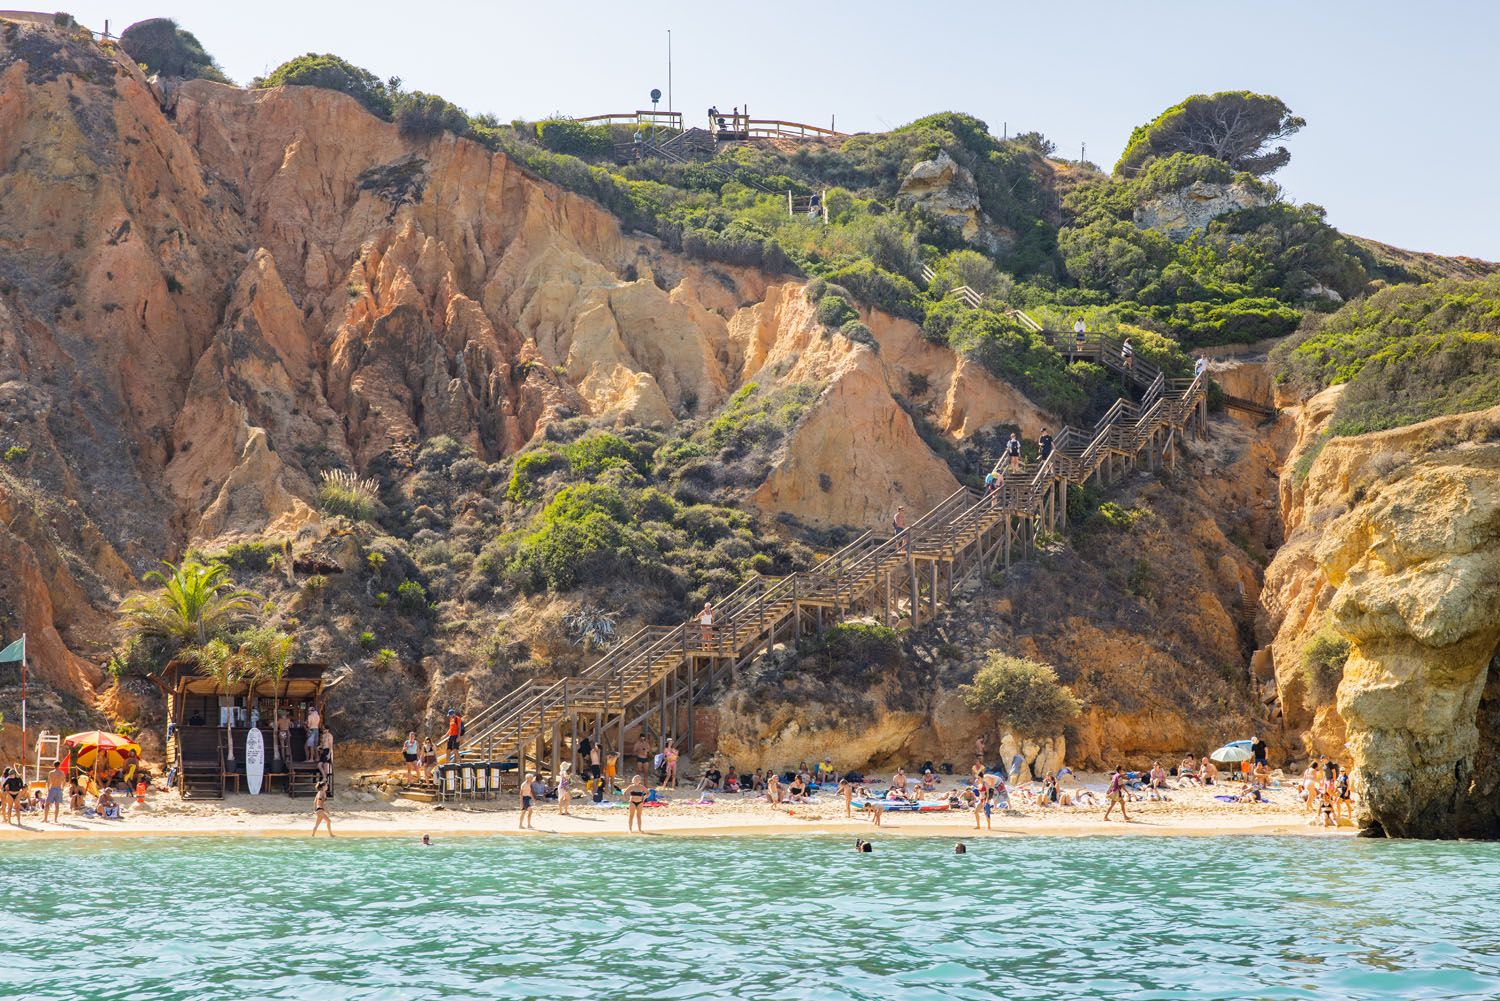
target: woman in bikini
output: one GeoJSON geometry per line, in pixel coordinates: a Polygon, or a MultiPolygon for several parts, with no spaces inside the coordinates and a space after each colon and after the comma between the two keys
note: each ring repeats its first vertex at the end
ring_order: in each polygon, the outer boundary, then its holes
{"type": "Polygon", "coordinates": [[[569,815],[569,808],[571,800],[569,765],[565,761],[560,767],[560,774],[557,787],[558,807],[558,813],[562,816],[569,815]]]}
{"type": "Polygon", "coordinates": [[[677,788],[678,783],[677,770],[678,766],[679,752],[675,746],[673,738],[668,738],[663,751],[664,761],[664,774],[663,787],[677,788]]]}
{"type": "Polygon", "coordinates": [[[627,804],[628,831],[634,831],[644,834],[643,823],[644,805],[648,792],[639,774],[633,776],[630,785],[626,788],[627,804]]]}
{"type": "Polygon", "coordinates": [[[327,810],[328,784],[320,778],[317,783],[314,800],[315,824],[312,834],[314,838],[320,827],[326,826],[330,838],[334,837],[331,826],[331,820],[327,810]]]}

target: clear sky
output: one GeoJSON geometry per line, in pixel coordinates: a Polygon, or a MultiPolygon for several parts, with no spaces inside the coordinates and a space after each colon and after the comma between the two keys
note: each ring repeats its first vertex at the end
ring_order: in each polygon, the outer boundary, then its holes
{"type": "Polygon", "coordinates": [[[667,30],[673,31],[673,104],[697,119],[711,102],[722,108],[748,104],[754,115],[827,125],[833,116],[843,131],[881,130],[942,109],[969,112],[999,131],[1041,130],[1072,158],[1086,142],[1089,160],[1112,167],[1133,127],[1192,93],[1244,88],[1278,95],[1310,124],[1288,142],[1294,158],[1276,177],[1295,200],[1324,205],[1332,223],[1349,232],[1418,250],[1500,259],[1500,129],[1495,128],[1500,87],[1500,3],[1354,1],[1115,0],[821,3],[763,0],[747,5],[675,2],[405,2],[90,0],[66,5],[80,21],[98,31],[108,17],[114,32],[146,16],[170,16],[195,33],[233,79],[243,82],[304,51],[333,52],[372,71],[505,120],[562,112],[578,116],[648,107],[651,87],[667,90],[667,30]]]}

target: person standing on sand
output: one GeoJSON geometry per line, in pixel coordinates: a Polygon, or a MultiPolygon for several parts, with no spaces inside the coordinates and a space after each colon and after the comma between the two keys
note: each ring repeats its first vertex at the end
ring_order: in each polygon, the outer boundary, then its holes
{"type": "Polygon", "coordinates": [[[643,823],[644,806],[648,793],[640,774],[636,774],[632,778],[630,785],[626,788],[627,804],[627,832],[633,831],[644,834],[643,823]]]}
{"type": "Polygon", "coordinates": [[[884,805],[877,800],[866,800],[865,810],[871,814],[874,827],[881,827],[884,810],[884,805]]]}
{"type": "Polygon", "coordinates": [[[42,814],[42,821],[46,823],[48,810],[52,810],[54,823],[60,823],[60,812],[64,796],[63,788],[66,780],[66,775],[61,768],[60,760],[54,760],[52,769],[48,772],[46,798],[42,814]]]}
{"type": "Polygon", "coordinates": [[[1125,807],[1124,792],[1125,781],[1122,766],[1117,766],[1111,776],[1106,795],[1108,804],[1104,820],[1108,821],[1116,804],[1120,807],[1123,821],[1129,823],[1128,814],[1125,807]]]}
{"type": "Polygon", "coordinates": [[[402,746],[402,753],[405,766],[405,778],[409,780],[420,780],[419,762],[420,758],[420,747],[415,731],[409,731],[408,735],[402,746]]]}
{"type": "Polygon", "coordinates": [[[986,744],[985,737],[981,734],[975,739],[975,764],[982,766],[984,759],[986,744]]]}
{"type": "Polygon", "coordinates": [[[845,806],[846,818],[852,818],[852,810],[853,786],[846,777],[840,779],[838,786],[839,792],[845,806]]]}
{"type": "Polygon", "coordinates": [[[666,787],[676,788],[678,784],[677,772],[679,753],[675,746],[673,738],[667,738],[663,752],[664,762],[664,775],[662,785],[666,787]]]}
{"type": "Polygon", "coordinates": [[[428,782],[433,782],[433,773],[437,765],[437,757],[435,747],[429,735],[423,739],[421,754],[421,774],[423,779],[428,782]]]}
{"type": "Polygon", "coordinates": [[[12,817],[17,827],[21,827],[20,797],[25,785],[24,780],[11,767],[7,767],[0,782],[0,797],[3,797],[3,812],[0,812],[0,823],[8,822],[12,817]]]}
{"type": "Polygon", "coordinates": [[[528,772],[525,776],[519,790],[520,796],[520,813],[518,821],[518,829],[525,829],[531,826],[531,820],[534,802],[533,795],[534,784],[536,777],[535,773],[528,772]]]}
{"type": "Polygon", "coordinates": [[[315,838],[320,827],[326,826],[330,838],[334,837],[331,826],[331,819],[327,809],[328,785],[320,778],[317,783],[314,800],[315,824],[312,834],[315,838]]]}
{"type": "Polygon", "coordinates": [[[975,803],[975,829],[980,829],[980,815],[983,814],[987,828],[991,829],[991,819],[993,808],[992,794],[989,786],[981,783],[978,787],[975,803]]]}
{"type": "Polygon", "coordinates": [[[588,757],[589,777],[597,781],[602,775],[602,747],[597,743],[592,743],[587,752],[588,757]]]}
{"type": "Polygon", "coordinates": [[[636,765],[635,772],[640,775],[645,775],[650,761],[651,754],[650,745],[642,732],[637,738],[634,747],[634,754],[636,765]]]}
{"type": "Polygon", "coordinates": [[[557,786],[558,812],[560,816],[569,816],[571,799],[569,764],[565,762],[560,765],[560,773],[557,786]]]}

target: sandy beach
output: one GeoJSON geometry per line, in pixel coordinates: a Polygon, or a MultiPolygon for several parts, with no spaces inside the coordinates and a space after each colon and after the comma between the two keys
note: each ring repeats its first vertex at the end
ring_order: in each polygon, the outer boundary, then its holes
{"type": "MultiPolygon", "coordinates": [[[[972,810],[931,813],[887,813],[879,829],[859,811],[849,819],[836,795],[819,795],[808,803],[774,806],[758,796],[717,794],[712,804],[694,804],[697,794],[687,790],[667,791],[672,802],[646,811],[647,835],[775,835],[805,833],[837,833],[851,836],[922,836],[981,837],[1116,835],[1214,836],[1219,835],[1353,836],[1357,829],[1346,822],[1337,829],[1314,825],[1290,788],[1272,789],[1266,804],[1223,803],[1212,796],[1238,787],[1170,789],[1168,801],[1129,803],[1131,822],[1103,821],[1103,807],[1023,807],[994,813],[992,830],[975,830],[972,810]]],[[[627,836],[624,806],[598,806],[575,797],[570,816],[560,816],[551,800],[535,811],[535,830],[518,831],[516,799],[422,803],[398,798],[391,802],[357,787],[369,776],[356,778],[355,788],[342,789],[330,802],[336,836],[479,836],[627,836]]],[[[0,840],[27,840],[64,837],[201,836],[307,836],[313,821],[311,799],[291,799],[281,793],[228,795],[224,800],[182,801],[175,792],[153,791],[141,806],[129,801],[124,819],[108,820],[63,813],[60,823],[44,823],[27,816],[22,829],[11,825],[0,830],[0,840]]]]}

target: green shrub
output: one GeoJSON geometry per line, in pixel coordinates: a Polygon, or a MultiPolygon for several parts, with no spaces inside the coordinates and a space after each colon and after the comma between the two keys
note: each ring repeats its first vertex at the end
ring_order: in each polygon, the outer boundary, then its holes
{"type": "Polygon", "coordinates": [[[368,521],[372,519],[378,504],[378,486],[373,479],[363,479],[351,472],[340,470],[326,470],[322,475],[318,495],[319,508],[326,514],[343,516],[355,521],[368,521]]]}
{"type": "Polygon", "coordinates": [[[384,670],[388,669],[396,665],[398,661],[398,656],[395,651],[389,648],[381,648],[373,654],[372,661],[373,665],[378,668],[384,670]]]}
{"type": "Polygon", "coordinates": [[[543,477],[567,464],[567,459],[547,447],[523,453],[516,457],[506,491],[506,499],[515,503],[527,503],[535,498],[536,486],[543,477]]]}
{"type": "Polygon", "coordinates": [[[632,468],[643,474],[646,470],[646,459],[635,446],[620,436],[600,431],[588,434],[563,447],[560,453],[574,476],[586,479],[596,478],[607,469],[622,467],[632,468]]]}
{"type": "Polygon", "coordinates": [[[1097,512],[1098,517],[1106,524],[1117,529],[1128,530],[1134,527],[1144,513],[1141,509],[1125,508],[1112,501],[1106,501],[1099,505],[1097,512]]]}
{"type": "Polygon", "coordinates": [[[358,636],[357,641],[359,646],[366,651],[373,650],[377,645],[377,637],[372,631],[362,631],[358,636]]]}
{"type": "Polygon", "coordinates": [[[859,315],[857,310],[841,296],[834,294],[828,294],[817,301],[816,314],[818,321],[830,329],[837,329],[847,322],[858,320],[859,315]]]}
{"type": "Polygon", "coordinates": [[[588,126],[571,119],[547,119],[535,124],[535,133],[541,145],[552,152],[583,157],[607,155],[613,147],[609,126],[588,126]]]}
{"type": "Polygon", "coordinates": [[[418,581],[406,580],[399,584],[396,589],[397,606],[404,612],[411,614],[424,612],[428,609],[427,594],[426,590],[418,581]]]}
{"type": "Polygon", "coordinates": [[[234,568],[259,572],[269,569],[271,557],[280,555],[281,547],[279,543],[267,541],[230,544],[222,556],[221,561],[234,568]]]}
{"type": "Polygon", "coordinates": [[[1335,698],[1351,648],[1350,642],[1329,628],[1324,626],[1309,640],[1302,653],[1303,671],[1311,706],[1330,705],[1335,698]]]}
{"type": "Polygon", "coordinates": [[[909,279],[885,270],[870,260],[862,260],[831,272],[824,276],[827,281],[847,289],[858,299],[867,305],[907,319],[920,320],[923,314],[917,304],[919,293],[916,287],[909,279]]]}
{"type": "Polygon", "coordinates": [[[800,651],[804,657],[812,658],[826,671],[835,677],[850,680],[864,678],[874,680],[882,673],[899,667],[904,657],[899,635],[894,629],[878,624],[853,622],[834,625],[803,640],[800,651]]]}
{"type": "Polygon", "coordinates": [[[148,74],[159,74],[164,77],[184,79],[202,78],[224,83],[230,81],[193,34],[181,28],[171,18],[151,18],[132,24],[120,34],[119,45],[131,59],[144,66],[148,74]]]}
{"type": "Polygon", "coordinates": [[[1055,671],[1051,666],[998,652],[992,652],[971,683],[960,687],[964,703],[972,710],[993,712],[999,720],[1026,736],[1041,736],[1059,733],[1066,723],[1079,713],[1081,705],[1071,691],[1059,682],[1055,671]]]}
{"type": "Polygon", "coordinates": [[[251,87],[310,86],[335,90],[351,96],[377,117],[390,121],[393,113],[393,99],[398,88],[382,81],[373,74],[334,55],[309,53],[282,64],[266,76],[252,81],[251,87]]]}
{"type": "Polygon", "coordinates": [[[469,118],[463,110],[441,97],[419,91],[414,91],[400,96],[395,105],[394,120],[404,135],[415,137],[428,137],[438,135],[445,131],[461,136],[469,131],[469,118]]]}
{"type": "Polygon", "coordinates": [[[29,448],[17,445],[7,448],[3,457],[5,462],[10,463],[14,463],[22,461],[28,457],[29,453],[29,448]]]}

